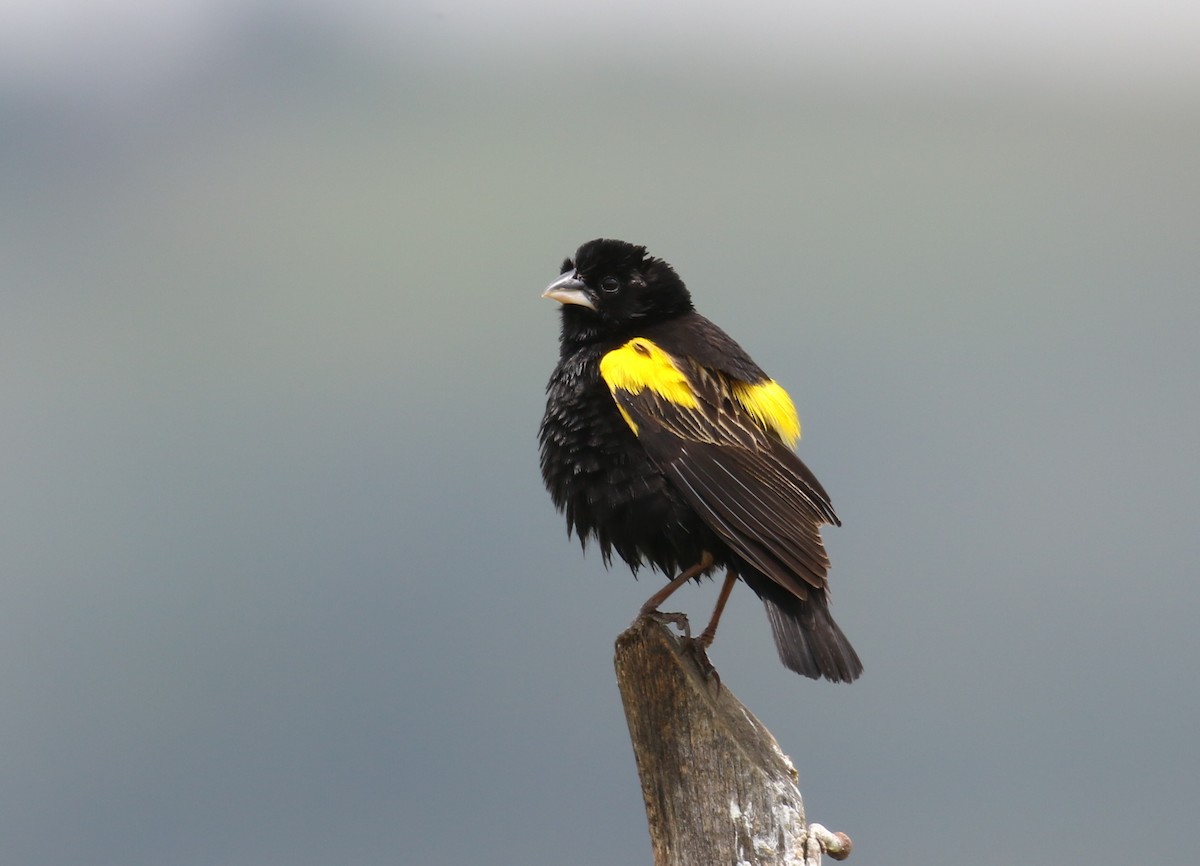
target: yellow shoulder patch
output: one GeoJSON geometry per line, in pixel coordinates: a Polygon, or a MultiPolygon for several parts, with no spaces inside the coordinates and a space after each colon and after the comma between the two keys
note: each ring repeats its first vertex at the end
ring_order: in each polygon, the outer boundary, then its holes
{"type": "Polygon", "coordinates": [[[797,411],[792,400],[785,390],[773,380],[767,380],[753,384],[736,381],[732,383],[733,394],[740,404],[756,419],[778,435],[789,446],[794,447],[801,435],[801,428],[797,411]]]}
{"type": "MultiPolygon", "coordinates": [[[[636,337],[620,347],[605,354],[600,362],[600,374],[614,396],[619,389],[634,395],[648,389],[671,403],[687,408],[695,408],[698,404],[688,379],[668,353],[646,338],[636,337]]],[[[625,410],[619,406],[622,415],[636,435],[637,425],[625,410]]]]}
{"type": "MultiPolygon", "coordinates": [[[[648,390],[672,404],[687,409],[697,409],[699,403],[690,381],[671,355],[645,337],[635,337],[620,347],[605,354],[600,361],[600,375],[616,399],[618,391],[636,395],[648,390]]],[[[725,379],[738,403],[757,421],[793,448],[800,437],[801,429],[796,408],[786,391],[773,380],[751,383],[725,379]]],[[[639,426],[618,400],[618,410],[636,436],[639,426]]]]}

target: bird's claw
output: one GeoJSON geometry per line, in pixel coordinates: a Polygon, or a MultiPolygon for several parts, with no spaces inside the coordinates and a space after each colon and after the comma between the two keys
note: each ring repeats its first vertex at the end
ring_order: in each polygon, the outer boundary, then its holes
{"type": "Polygon", "coordinates": [[[649,610],[643,609],[639,614],[639,619],[645,618],[663,625],[675,625],[681,632],[687,640],[691,641],[690,623],[686,614],[679,612],[663,612],[653,609],[649,610]]]}
{"type": "Polygon", "coordinates": [[[713,680],[719,687],[720,677],[715,667],[707,656],[707,643],[701,639],[693,639],[688,635],[683,639],[684,650],[690,654],[696,663],[705,679],[713,680]]]}

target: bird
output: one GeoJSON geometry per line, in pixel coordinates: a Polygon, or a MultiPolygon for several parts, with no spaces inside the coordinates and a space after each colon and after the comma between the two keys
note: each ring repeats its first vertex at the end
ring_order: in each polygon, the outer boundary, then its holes
{"type": "Polygon", "coordinates": [[[607,567],[616,553],[635,573],[645,565],[671,579],[642,606],[640,615],[653,614],[685,582],[725,572],[712,617],[696,642],[702,654],[710,646],[731,591],[740,578],[764,603],[779,656],[785,667],[810,678],[850,683],[862,673],[861,660],[829,612],[828,559],[819,527],[841,524],[825,490],[794,451],[801,427],[792,398],[725,331],[696,311],[687,287],[672,266],[640,245],[601,237],[582,244],[542,295],[561,304],[559,358],[547,385],[547,405],[538,433],[541,475],[553,502],[584,549],[595,542],[607,567]]]}

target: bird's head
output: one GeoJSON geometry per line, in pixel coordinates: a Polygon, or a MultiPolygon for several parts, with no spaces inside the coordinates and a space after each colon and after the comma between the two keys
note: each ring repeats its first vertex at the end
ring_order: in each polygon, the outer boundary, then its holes
{"type": "Polygon", "coordinates": [[[669,264],[648,254],[645,247],[610,239],[595,239],[580,246],[574,257],[563,261],[561,276],[543,291],[543,296],[560,302],[563,306],[563,337],[582,341],[620,336],[634,329],[670,319],[693,309],[690,295],[683,282],[669,264]]]}

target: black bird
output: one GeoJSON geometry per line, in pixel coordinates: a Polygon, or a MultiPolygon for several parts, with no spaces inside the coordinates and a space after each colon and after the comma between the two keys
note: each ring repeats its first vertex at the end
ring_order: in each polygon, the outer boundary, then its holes
{"type": "Polygon", "coordinates": [[[698,639],[702,650],[711,645],[725,602],[739,576],[764,602],[781,660],[789,668],[808,677],[850,682],[862,673],[861,661],[828,612],[828,559],[818,529],[823,523],[841,525],[823,487],[792,450],[801,430],[792,400],[724,331],[695,311],[687,288],[671,266],[639,246],[607,238],[584,243],[542,296],[561,302],[560,358],[547,386],[548,402],[539,433],[541,473],[554,502],[584,546],[595,539],[607,566],[614,551],[635,571],[644,563],[674,578],[643,605],[642,614],[652,612],[683,583],[721,568],[726,574],[711,620],[698,639]]]}

